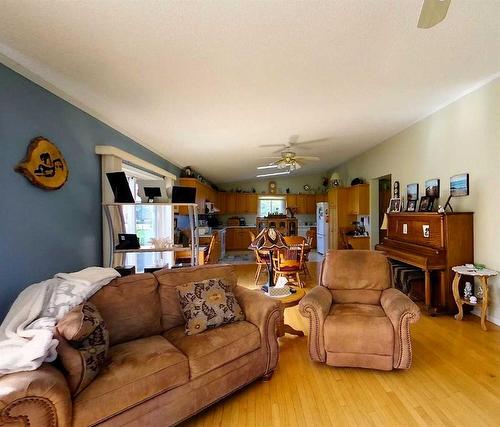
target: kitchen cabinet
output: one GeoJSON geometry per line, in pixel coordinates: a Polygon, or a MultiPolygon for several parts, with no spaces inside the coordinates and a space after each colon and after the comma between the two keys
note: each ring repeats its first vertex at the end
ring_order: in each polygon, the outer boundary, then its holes
{"type": "Polygon", "coordinates": [[[306,195],[304,195],[300,194],[296,196],[297,203],[296,205],[298,214],[306,214],[307,206],[306,195]]]}
{"type": "Polygon", "coordinates": [[[370,215],[369,190],[369,184],[360,184],[348,188],[349,194],[349,210],[350,214],[355,215],[370,215]]]}
{"type": "Polygon", "coordinates": [[[316,195],[312,194],[308,194],[310,195],[306,195],[306,213],[309,214],[315,214],[316,212],[316,195]]]}
{"type": "Polygon", "coordinates": [[[330,249],[341,249],[341,235],[340,235],[342,228],[351,226],[353,221],[355,220],[350,212],[349,195],[349,188],[342,188],[333,188],[328,191],[329,217],[328,221],[329,223],[329,229],[330,237],[329,241],[330,249]]]}
{"type": "Polygon", "coordinates": [[[237,193],[226,193],[226,209],[225,213],[228,214],[232,214],[237,213],[237,193]]]}
{"type": "Polygon", "coordinates": [[[222,192],[218,192],[217,194],[215,207],[219,209],[219,213],[221,214],[225,214],[227,209],[226,208],[226,194],[228,193],[222,192]]]}
{"type": "Polygon", "coordinates": [[[244,205],[245,209],[244,213],[253,214],[257,215],[258,203],[258,198],[257,194],[244,194],[245,201],[244,205]]]}
{"type": "Polygon", "coordinates": [[[316,203],[325,202],[329,201],[328,200],[328,193],[319,193],[315,195],[316,203]]]}
{"type": "Polygon", "coordinates": [[[287,194],[286,197],[286,204],[287,208],[297,208],[297,195],[293,194],[287,194]]]}
{"type": "Polygon", "coordinates": [[[251,242],[250,232],[256,233],[256,229],[247,227],[236,227],[232,228],[226,228],[226,250],[247,250],[251,242]]]}

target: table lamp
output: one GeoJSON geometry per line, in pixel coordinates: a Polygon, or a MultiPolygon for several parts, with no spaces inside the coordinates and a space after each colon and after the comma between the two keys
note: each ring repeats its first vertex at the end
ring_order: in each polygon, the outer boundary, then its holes
{"type": "Polygon", "coordinates": [[[272,257],[275,250],[284,249],[288,248],[288,246],[285,242],[281,233],[273,227],[265,227],[250,244],[249,249],[269,252],[269,256],[267,264],[268,270],[268,284],[263,287],[263,289],[267,293],[269,288],[274,286],[274,277],[272,257]]]}

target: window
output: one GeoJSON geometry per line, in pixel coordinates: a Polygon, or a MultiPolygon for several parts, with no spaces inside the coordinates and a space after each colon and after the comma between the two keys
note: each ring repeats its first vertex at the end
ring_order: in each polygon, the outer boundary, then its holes
{"type": "Polygon", "coordinates": [[[286,214],[286,198],[277,196],[265,196],[265,197],[259,197],[258,214],[261,217],[265,217],[271,213],[275,214],[277,213],[282,214],[286,214]]]}
{"type": "MultiPolygon", "coordinates": [[[[172,208],[170,206],[141,204],[141,200],[138,194],[138,179],[153,180],[160,180],[164,178],[144,171],[127,164],[123,164],[123,170],[125,173],[133,196],[138,204],[135,206],[125,206],[123,210],[125,226],[126,232],[138,235],[141,246],[151,246],[150,239],[158,237],[169,237],[173,238],[172,234],[173,218],[172,208]]],[[[136,265],[138,272],[143,271],[144,267],[161,266],[167,263],[172,263],[168,253],[127,253],[125,264],[136,265]]]]}

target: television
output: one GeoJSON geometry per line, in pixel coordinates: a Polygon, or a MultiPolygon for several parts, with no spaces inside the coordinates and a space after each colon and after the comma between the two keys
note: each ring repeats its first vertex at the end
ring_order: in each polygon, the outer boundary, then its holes
{"type": "Polygon", "coordinates": [[[196,203],[196,187],[191,187],[173,186],[172,191],[172,203],[196,203]]]}

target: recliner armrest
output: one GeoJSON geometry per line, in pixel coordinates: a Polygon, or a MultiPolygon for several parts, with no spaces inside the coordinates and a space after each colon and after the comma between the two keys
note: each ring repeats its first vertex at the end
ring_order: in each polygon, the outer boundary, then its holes
{"type": "Polygon", "coordinates": [[[299,312],[305,317],[309,318],[309,326],[308,342],[309,352],[311,359],[321,362],[326,362],[326,355],[324,343],[323,326],[324,322],[330,311],[333,300],[332,293],[326,288],[322,286],[316,286],[299,302],[299,312]]]}
{"type": "Polygon", "coordinates": [[[282,319],[283,313],[279,303],[258,290],[252,290],[236,285],[233,291],[245,315],[246,320],[258,327],[261,335],[261,345],[267,350],[268,358],[265,374],[271,373],[277,366],[279,355],[279,347],[277,335],[277,328],[282,319]]]}
{"type": "Polygon", "coordinates": [[[416,322],[420,317],[420,310],[416,304],[406,295],[400,291],[394,288],[390,288],[383,291],[381,297],[381,305],[386,314],[393,326],[395,335],[394,346],[394,357],[393,364],[394,368],[403,369],[409,369],[412,361],[412,353],[409,324],[416,322]]]}
{"type": "Polygon", "coordinates": [[[62,373],[49,364],[44,364],[36,370],[9,374],[0,377],[0,426],[10,426],[18,423],[35,427],[45,427],[68,426],[72,424],[72,402],[68,385],[62,373]]]}

